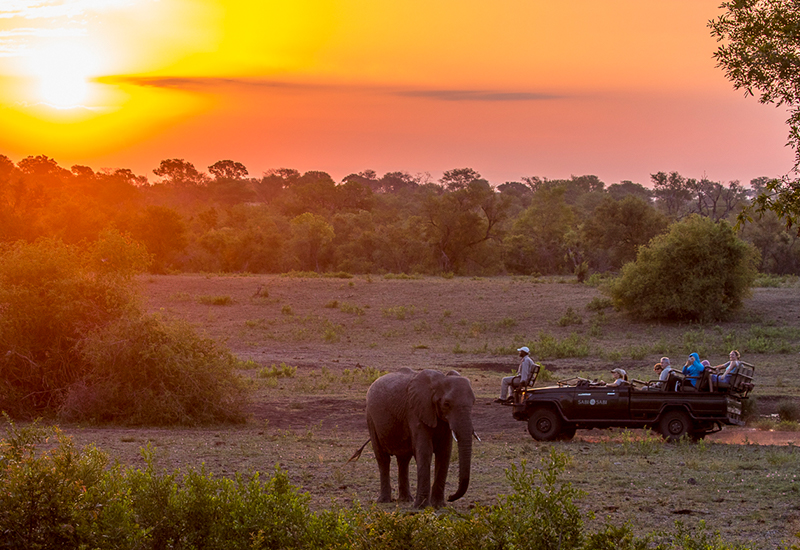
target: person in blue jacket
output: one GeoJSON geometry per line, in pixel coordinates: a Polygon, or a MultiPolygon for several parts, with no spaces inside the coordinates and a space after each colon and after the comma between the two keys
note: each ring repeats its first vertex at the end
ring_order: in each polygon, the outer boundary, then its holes
{"type": "Polygon", "coordinates": [[[701,375],[705,369],[704,365],[700,362],[698,353],[691,353],[682,371],[687,377],[691,384],[696,387],[701,375]]]}

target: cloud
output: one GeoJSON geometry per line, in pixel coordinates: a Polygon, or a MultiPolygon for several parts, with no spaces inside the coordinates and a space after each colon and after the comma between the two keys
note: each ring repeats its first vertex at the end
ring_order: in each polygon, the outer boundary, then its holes
{"type": "Polygon", "coordinates": [[[19,17],[30,19],[70,17],[76,17],[84,14],[89,11],[101,11],[134,4],[135,0],[3,0],[0,4],[0,19],[19,17]]]}
{"type": "Polygon", "coordinates": [[[396,87],[338,84],[327,84],[259,79],[212,77],[161,77],[116,76],[97,79],[99,83],[114,84],[129,84],[139,86],[209,92],[225,88],[256,89],[260,88],[278,91],[327,91],[351,93],[367,93],[389,95],[404,98],[417,98],[438,101],[512,102],[549,100],[561,97],[556,95],[537,92],[447,89],[424,89],[418,90],[400,89],[396,87]]]}
{"type": "Polygon", "coordinates": [[[518,101],[534,101],[556,99],[560,96],[534,92],[515,92],[499,91],[477,90],[462,90],[454,89],[452,90],[422,90],[400,91],[396,95],[443,101],[470,101],[493,102],[518,101]]]}

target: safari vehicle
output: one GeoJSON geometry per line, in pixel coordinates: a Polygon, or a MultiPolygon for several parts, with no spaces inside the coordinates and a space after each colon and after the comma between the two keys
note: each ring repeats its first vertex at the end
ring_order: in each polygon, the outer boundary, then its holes
{"type": "Polygon", "coordinates": [[[538,441],[571,440],[577,429],[586,429],[619,427],[628,428],[649,428],[662,434],[665,439],[673,441],[686,436],[696,440],[721,430],[723,425],[742,425],[742,405],[753,388],[754,366],[743,362],[728,384],[713,385],[708,369],[698,380],[695,388],[681,372],[671,371],[667,382],[634,380],[621,386],[613,386],[579,377],[558,381],[556,386],[533,388],[540,368],[537,364],[529,384],[513,389],[513,418],[528,422],[528,432],[538,441]]]}

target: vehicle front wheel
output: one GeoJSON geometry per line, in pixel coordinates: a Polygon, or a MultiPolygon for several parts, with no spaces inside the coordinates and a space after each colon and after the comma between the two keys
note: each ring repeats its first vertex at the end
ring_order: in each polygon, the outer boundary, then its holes
{"type": "Polygon", "coordinates": [[[557,413],[550,409],[542,408],[537,408],[528,419],[528,430],[532,437],[539,441],[551,441],[557,438],[561,430],[561,420],[557,413]]]}
{"type": "Polygon", "coordinates": [[[574,437],[576,433],[576,428],[574,424],[572,425],[567,424],[563,426],[561,430],[556,439],[560,441],[571,441],[574,437]]]}
{"type": "Polygon", "coordinates": [[[664,438],[669,441],[677,441],[690,432],[692,428],[691,420],[685,412],[678,410],[674,410],[666,413],[661,419],[659,426],[659,430],[664,438]]]}

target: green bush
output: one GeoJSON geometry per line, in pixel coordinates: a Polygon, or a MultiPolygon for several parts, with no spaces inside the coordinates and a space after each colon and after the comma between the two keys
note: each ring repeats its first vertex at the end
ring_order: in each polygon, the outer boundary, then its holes
{"type": "Polygon", "coordinates": [[[79,248],[51,239],[10,245],[0,250],[0,357],[0,409],[19,419],[60,415],[62,419],[162,424],[172,423],[191,424],[243,419],[243,391],[235,374],[236,359],[228,351],[209,340],[199,338],[189,325],[165,322],[142,314],[133,277],[147,265],[149,258],[143,246],[118,233],[106,232],[95,242],[79,248]]]}
{"type": "Polygon", "coordinates": [[[777,411],[779,418],[782,422],[795,422],[800,421],[800,405],[795,401],[788,399],[783,399],[777,403],[777,411]]]}
{"type": "Polygon", "coordinates": [[[35,424],[19,429],[9,421],[6,438],[0,440],[0,462],[3,466],[0,476],[0,531],[3,535],[0,548],[44,549],[49,548],[116,548],[135,547],[145,533],[132,519],[124,492],[114,481],[114,470],[106,471],[108,460],[106,455],[92,447],[79,451],[74,448],[71,441],[56,428],[43,428],[35,424]],[[38,447],[51,437],[55,439],[57,444],[44,452],[38,447]]]}
{"type": "Polygon", "coordinates": [[[753,247],[738,239],[729,224],[724,221],[717,222],[698,216],[693,216],[672,225],[667,234],[657,236],[647,246],[640,248],[635,261],[624,266],[620,277],[609,283],[605,289],[611,296],[616,306],[638,319],[690,320],[702,322],[721,319],[740,306],[755,278],[758,253],[753,247]]]}
{"type": "Polygon", "coordinates": [[[557,324],[562,327],[571,325],[582,324],[583,321],[581,316],[571,307],[567,307],[567,308],[563,316],[558,320],[557,324]]]}
{"type": "Polygon", "coordinates": [[[137,548],[144,550],[168,548],[326,550],[452,550],[536,549],[635,550],[654,547],[665,549],[733,549],[716,534],[708,534],[702,521],[694,531],[677,522],[674,532],[659,532],[636,538],[630,525],[614,526],[606,524],[598,533],[585,533],[581,514],[574,501],[584,493],[558,478],[569,465],[570,457],[551,448],[537,469],[524,462],[505,471],[513,492],[491,506],[478,505],[467,512],[428,509],[420,512],[387,511],[376,506],[365,509],[357,503],[348,509],[335,508],[314,512],[309,509],[310,496],[290,484],[288,473],[276,467],[271,475],[252,474],[220,479],[202,469],[169,473],[156,471],[153,448],[143,448],[144,469],[123,468],[118,464],[108,467],[108,456],[91,446],[79,450],[56,428],[44,428],[35,423],[19,429],[10,420],[0,446],[0,549],[94,548],[101,549],[137,548]]]}
{"type": "Polygon", "coordinates": [[[59,410],[60,417],[69,421],[121,422],[129,424],[163,425],[172,424],[191,425],[218,422],[244,422],[246,398],[244,387],[236,372],[238,361],[234,355],[211,339],[199,337],[191,326],[183,322],[166,323],[154,315],[122,319],[93,334],[82,347],[83,356],[91,367],[88,374],[69,388],[59,410]]]}
{"type": "Polygon", "coordinates": [[[580,512],[573,500],[584,494],[569,483],[560,481],[559,476],[569,465],[570,457],[551,448],[548,456],[542,458],[542,469],[529,468],[525,460],[518,466],[513,464],[506,472],[506,477],[514,492],[500,500],[490,516],[492,524],[504,526],[496,535],[501,538],[497,541],[499,547],[547,550],[553,548],[568,549],[581,547],[583,540],[583,520],[580,512]]]}
{"type": "Polygon", "coordinates": [[[0,408],[15,416],[32,417],[52,413],[62,400],[69,386],[87,375],[91,367],[82,354],[81,346],[91,334],[118,320],[138,313],[133,275],[147,265],[148,257],[143,247],[117,233],[106,231],[99,240],[83,249],[65,244],[56,239],[40,239],[33,243],[18,242],[0,249],[0,374],[0,408]]]}

